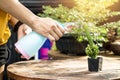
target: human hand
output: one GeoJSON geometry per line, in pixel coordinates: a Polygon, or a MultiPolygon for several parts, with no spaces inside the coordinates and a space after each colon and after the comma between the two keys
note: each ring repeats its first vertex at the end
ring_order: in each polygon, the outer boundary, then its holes
{"type": "Polygon", "coordinates": [[[33,30],[42,35],[46,37],[51,41],[53,41],[57,40],[61,37],[62,37],[64,33],[66,30],[58,25],[56,21],[50,18],[38,18],[35,20],[35,24],[34,22],[32,29],[33,27],[33,30]]]}
{"type": "Polygon", "coordinates": [[[31,32],[32,32],[32,30],[28,25],[24,24],[20,25],[20,26],[18,30],[18,41],[20,39],[31,32]]]}
{"type": "MultiPolygon", "coordinates": [[[[32,29],[28,26],[25,24],[23,24],[19,26],[18,33],[18,41],[20,39],[31,32],[32,32],[32,29]]],[[[16,47],[15,50],[19,53],[20,53],[18,49],[16,47]]],[[[21,55],[21,58],[23,58],[25,57],[21,55]]]]}
{"type": "Polygon", "coordinates": [[[54,41],[59,39],[64,34],[65,30],[58,25],[57,25],[56,21],[50,18],[41,18],[37,16],[22,4],[17,0],[7,0],[7,1],[5,0],[1,0],[0,7],[1,9],[17,18],[17,19],[31,27],[33,30],[49,39],[50,41],[54,41]],[[19,9],[19,10],[16,8],[17,6],[19,9]],[[3,5],[5,4],[8,6],[3,5]],[[21,13],[22,11],[22,15],[21,13]]]}

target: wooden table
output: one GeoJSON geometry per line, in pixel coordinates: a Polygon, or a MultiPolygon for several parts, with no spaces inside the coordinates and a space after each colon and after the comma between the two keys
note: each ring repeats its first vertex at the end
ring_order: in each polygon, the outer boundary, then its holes
{"type": "Polygon", "coordinates": [[[17,80],[120,80],[120,60],[109,59],[105,57],[103,57],[103,67],[102,71],[98,72],[89,72],[87,66],[87,58],[85,57],[81,58],[80,56],[79,58],[75,58],[60,60],[41,60],[35,61],[33,60],[29,61],[25,61],[17,62],[8,66],[7,69],[9,78],[17,80]]]}

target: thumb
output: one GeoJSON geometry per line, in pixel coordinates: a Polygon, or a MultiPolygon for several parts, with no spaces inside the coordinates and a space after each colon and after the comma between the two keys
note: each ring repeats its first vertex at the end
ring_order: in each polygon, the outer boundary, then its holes
{"type": "Polygon", "coordinates": [[[18,30],[18,40],[22,38],[22,37],[26,35],[25,31],[24,30],[24,24],[20,26],[18,30]]]}

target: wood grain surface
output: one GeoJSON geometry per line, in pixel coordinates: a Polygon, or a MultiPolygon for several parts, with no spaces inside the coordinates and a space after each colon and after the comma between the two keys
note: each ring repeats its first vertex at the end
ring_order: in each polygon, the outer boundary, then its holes
{"type": "Polygon", "coordinates": [[[102,71],[98,72],[89,72],[88,69],[87,61],[87,57],[76,57],[78,58],[73,58],[61,60],[36,60],[25,61],[17,62],[8,66],[7,70],[8,72],[8,76],[13,79],[18,80],[116,80],[120,80],[120,64],[120,60],[111,59],[104,57],[103,58],[103,67],[102,71]],[[119,79],[117,79],[118,77],[119,79]]]}

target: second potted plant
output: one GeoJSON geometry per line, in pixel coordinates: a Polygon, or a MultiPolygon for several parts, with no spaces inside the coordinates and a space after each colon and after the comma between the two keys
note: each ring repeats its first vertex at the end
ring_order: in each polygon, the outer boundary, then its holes
{"type": "MultiPolygon", "coordinates": [[[[91,36],[88,28],[89,26],[89,24],[85,23],[83,26],[85,33],[89,43],[88,46],[87,46],[85,51],[86,51],[87,56],[89,56],[88,59],[88,70],[91,71],[101,71],[102,70],[102,66],[103,58],[102,57],[98,57],[99,52],[99,48],[97,44],[94,43],[91,36]]],[[[93,24],[92,26],[94,26],[93,24]]],[[[91,24],[90,23],[90,25],[91,25],[91,24]]]]}

